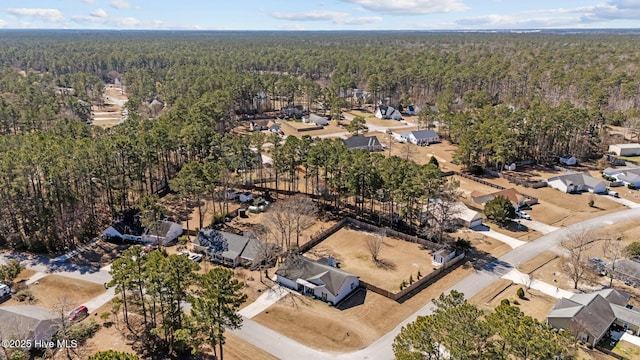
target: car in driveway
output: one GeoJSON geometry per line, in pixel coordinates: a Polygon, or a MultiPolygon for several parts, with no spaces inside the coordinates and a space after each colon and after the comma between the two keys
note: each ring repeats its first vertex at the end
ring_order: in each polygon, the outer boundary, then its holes
{"type": "Polygon", "coordinates": [[[74,309],[69,315],[68,320],[71,322],[75,322],[79,321],[83,319],[89,315],[89,312],[87,307],[83,305],[81,305],[74,309]]]}
{"type": "Polygon", "coordinates": [[[518,218],[527,220],[531,220],[531,216],[523,211],[519,209],[516,209],[515,213],[518,218]]]}

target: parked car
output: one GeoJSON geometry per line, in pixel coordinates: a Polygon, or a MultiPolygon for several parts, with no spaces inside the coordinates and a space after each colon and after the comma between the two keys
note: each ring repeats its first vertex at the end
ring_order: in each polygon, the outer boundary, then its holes
{"type": "Polygon", "coordinates": [[[0,284],[0,302],[2,302],[9,299],[11,296],[11,289],[8,285],[1,283],[0,284]]]}
{"type": "Polygon", "coordinates": [[[202,261],[203,255],[195,253],[191,253],[188,257],[188,259],[195,262],[199,262],[202,261]]]}
{"type": "Polygon", "coordinates": [[[527,220],[531,220],[531,216],[528,214],[524,212],[519,209],[516,209],[516,213],[515,211],[517,217],[523,219],[527,220]]]}
{"type": "Polygon", "coordinates": [[[607,193],[608,195],[618,198],[619,196],[618,192],[610,190],[608,190],[607,193]]]}
{"type": "Polygon", "coordinates": [[[72,311],[69,315],[69,316],[68,320],[72,322],[80,321],[89,315],[89,312],[87,307],[83,305],[81,305],[72,311]]]}

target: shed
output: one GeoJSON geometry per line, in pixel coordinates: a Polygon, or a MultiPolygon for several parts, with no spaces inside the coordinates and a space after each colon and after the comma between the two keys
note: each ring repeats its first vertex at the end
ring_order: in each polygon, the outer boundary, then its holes
{"type": "Polygon", "coordinates": [[[560,163],[561,163],[568,166],[573,166],[577,164],[577,160],[574,156],[568,155],[564,155],[559,158],[560,163]]]}
{"type": "Polygon", "coordinates": [[[615,144],[609,145],[609,152],[613,153],[619,156],[633,156],[640,155],[640,144],[636,143],[629,143],[625,144],[615,144]]]}
{"type": "Polygon", "coordinates": [[[437,251],[433,254],[433,257],[432,264],[436,266],[440,266],[444,264],[452,259],[456,256],[456,252],[455,249],[445,248],[444,248],[437,251]]]}

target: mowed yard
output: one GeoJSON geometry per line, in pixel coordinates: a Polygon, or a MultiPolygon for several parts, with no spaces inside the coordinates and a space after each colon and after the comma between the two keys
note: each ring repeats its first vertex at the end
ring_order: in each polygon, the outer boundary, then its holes
{"type": "Polygon", "coordinates": [[[311,254],[317,253],[323,256],[331,255],[335,257],[341,269],[359,275],[360,279],[391,292],[398,291],[403,280],[409,281],[410,276],[417,281],[418,271],[423,276],[433,271],[432,258],[432,251],[423,249],[419,244],[385,236],[380,249],[378,265],[373,261],[372,256],[367,247],[367,241],[377,234],[354,229],[349,227],[344,227],[312,249],[311,254]]]}
{"type": "Polygon", "coordinates": [[[327,351],[343,352],[352,351],[366,347],[394,328],[402,321],[413,314],[430,301],[473,272],[472,265],[465,263],[401,304],[375,293],[361,289],[350,299],[349,306],[340,310],[321,301],[297,294],[289,295],[270,307],[265,311],[253,318],[257,322],[310,347],[327,351]]]}

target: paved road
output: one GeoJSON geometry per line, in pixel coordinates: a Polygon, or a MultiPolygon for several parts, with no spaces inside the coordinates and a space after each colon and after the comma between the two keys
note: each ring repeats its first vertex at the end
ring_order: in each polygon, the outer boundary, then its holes
{"type": "MultiPolygon", "coordinates": [[[[434,305],[430,302],[368,347],[354,352],[337,354],[312,349],[261,325],[245,317],[243,327],[233,333],[250,343],[281,359],[297,359],[301,358],[312,359],[394,359],[391,343],[403,326],[413,321],[420,315],[428,315],[432,312],[434,305]]],[[[634,208],[590,219],[568,227],[564,227],[514,249],[456,284],[446,291],[456,290],[464,293],[466,297],[470,298],[481,291],[498,278],[505,275],[522,263],[561,243],[571,232],[577,229],[596,229],[613,223],[640,218],[640,208],[634,208]]]]}

